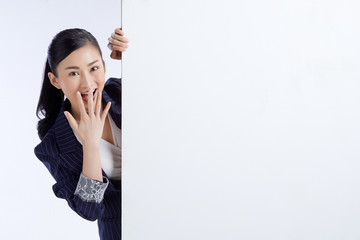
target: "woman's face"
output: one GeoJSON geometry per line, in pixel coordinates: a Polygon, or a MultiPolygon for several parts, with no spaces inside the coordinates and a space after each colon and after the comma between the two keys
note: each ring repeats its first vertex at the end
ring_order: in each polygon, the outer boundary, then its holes
{"type": "Polygon", "coordinates": [[[97,48],[89,44],[76,50],[59,63],[56,69],[59,77],[55,77],[54,74],[50,73],[48,75],[51,82],[55,87],[62,90],[64,94],[71,104],[71,112],[75,119],[79,119],[80,115],[80,111],[79,109],[80,105],[76,95],[79,90],[81,94],[86,111],[88,107],[88,99],[87,95],[89,91],[93,91],[95,98],[99,92],[103,91],[105,80],[105,71],[103,61],[97,48]]]}

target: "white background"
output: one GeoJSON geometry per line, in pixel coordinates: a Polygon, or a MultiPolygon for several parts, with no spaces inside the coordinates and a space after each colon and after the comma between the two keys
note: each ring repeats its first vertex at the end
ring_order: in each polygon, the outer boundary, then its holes
{"type": "Polygon", "coordinates": [[[35,112],[43,78],[43,72],[48,46],[56,33],[67,28],[77,27],[86,29],[96,37],[102,49],[107,69],[106,77],[120,77],[121,63],[110,59],[110,51],[106,47],[108,38],[115,28],[120,26],[120,0],[97,1],[93,0],[83,1],[57,0],[47,1],[43,0],[31,1],[2,1],[0,12],[1,37],[0,42],[0,65],[1,69],[0,78],[0,85],[1,133],[0,140],[1,148],[2,178],[0,182],[1,194],[1,216],[0,220],[1,232],[1,239],[27,239],[46,240],[83,239],[99,239],[97,223],[84,220],[69,208],[65,200],[56,198],[52,190],[52,186],[55,182],[46,168],[36,157],[33,152],[34,148],[40,141],[37,135],[36,126],[37,120],[35,112]]]}
{"type": "Polygon", "coordinates": [[[160,240],[208,240],[271,239],[278,240],[301,239],[317,240],[360,239],[360,148],[360,93],[360,57],[359,2],[352,0],[307,0],[299,1],[277,0],[226,0],[222,1],[196,0],[169,1],[163,0],[123,0],[123,27],[131,38],[131,46],[123,62],[123,233],[125,240],[155,239],[160,240]]]}

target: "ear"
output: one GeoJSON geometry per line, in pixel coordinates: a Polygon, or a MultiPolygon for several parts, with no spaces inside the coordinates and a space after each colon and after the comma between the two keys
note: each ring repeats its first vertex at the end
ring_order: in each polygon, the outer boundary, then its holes
{"type": "Polygon", "coordinates": [[[58,81],[58,80],[52,72],[48,72],[48,77],[50,81],[51,84],[58,89],[61,89],[61,87],[58,81]]]}

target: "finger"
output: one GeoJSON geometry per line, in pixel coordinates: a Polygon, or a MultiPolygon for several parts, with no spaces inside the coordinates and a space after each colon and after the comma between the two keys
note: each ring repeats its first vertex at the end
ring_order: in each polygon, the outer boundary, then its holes
{"type": "Polygon", "coordinates": [[[109,42],[111,38],[112,39],[115,39],[119,41],[121,41],[127,43],[129,42],[129,39],[125,37],[121,36],[117,34],[112,34],[109,38],[109,42]]]}
{"type": "Polygon", "coordinates": [[[108,40],[109,43],[112,44],[123,44],[127,46],[128,46],[129,40],[123,37],[109,37],[108,40]]]}
{"type": "Polygon", "coordinates": [[[109,101],[103,111],[101,118],[102,121],[105,121],[105,119],[111,106],[111,102],[109,101]]]}
{"type": "Polygon", "coordinates": [[[125,33],[121,30],[123,29],[117,28],[113,31],[117,34],[123,36],[124,34],[125,33]]]}
{"type": "Polygon", "coordinates": [[[78,90],[77,95],[77,99],[79,103],[80,117],[82,118],[86,116],[87,116],[86,109],[84,105],[83,100],[81,96],[81,94],[78,90]]]}
{"type": "Polygon", "coordinates": [[[96,116],[100,116],[101,108],[102,93],[101,91],[97,91],[96,102],[95,112],[96,116]]]}
{"type": "Polygon", "coordinates": [[[112,51],[116,51],[125,52],[127,48],[125,48],[118,46],[113,45],[112,47],[112,51]]]}
{"type": "Polygon", "coordinates": [[[91,88],[88,93],[88,113],[89,115],[94,116],[94,106],[93,95],[93,91],[91,88]]]}
{"type": "Polygon", "coordinates": [[[64,114],[68,121],[72,129],[76,132],[77,132],[78,128],[78,124],[74,117],[67,111],[64,111],[64,114]]]}
{"type": "Polygon", "coordinates": [[[119,40],[109,37],[111,38],[108,39],[111,44],[113,45],[120,46],[126,48],[128,48],[128,44],[119,40]]]}
{"type": "Polygon", "coordinates": [[[116,34],[114,38],[121,41],[128,43],[129,41],[129,39],[125,37],[117,35],[116,34]]]}

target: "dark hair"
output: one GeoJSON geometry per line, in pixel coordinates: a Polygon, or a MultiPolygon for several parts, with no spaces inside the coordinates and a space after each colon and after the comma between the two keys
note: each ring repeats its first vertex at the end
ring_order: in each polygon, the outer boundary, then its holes
{"type": "Polygon", "coordinates": [[[97,41],[93,35],[84,29],[73,28],[61,31],[54,37],[48,48],[48,54],[43,78],[43,82],[39,99],[36,111],[36,114],[39,119],[37,127],[39,137],[42,139],[54,123],[61,109],[64,99],[64,95],[61,89],[55,88],[51,83],[48,77],[48,73],[51,72],[57,77],[57,69],[58,64],[74,51],[88,44],[92,45],[98,49],[101,57],[102,57],[101,50],[97,41]],[[43,118],[40,117],[40,112],[43,118]]]}

